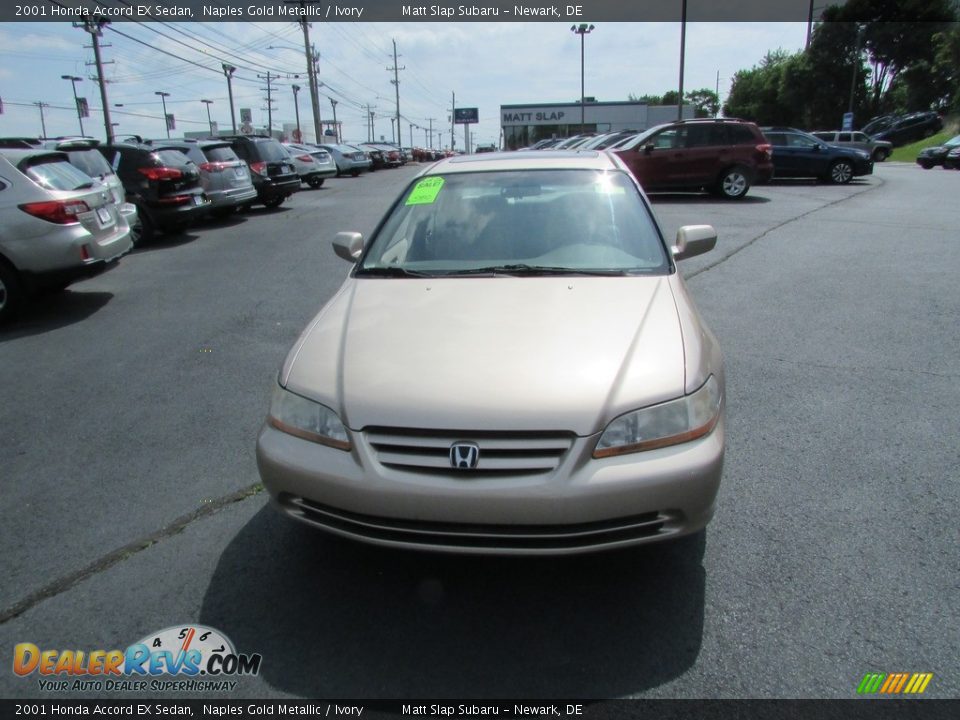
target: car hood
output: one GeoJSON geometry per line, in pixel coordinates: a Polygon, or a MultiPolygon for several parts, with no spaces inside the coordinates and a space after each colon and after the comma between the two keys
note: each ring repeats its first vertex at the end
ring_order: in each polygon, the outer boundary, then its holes
{"type": "Polygon", "coordinates": [[[933,146],[922,149],[919,154],[922,156],[947,154],[946,153],[958,146],[942,146],[933,146]]]}
{"type": "Polygon", "coordinates": [[[581,277],[397,279],[349,279],[308,328],[290,353],[279,379],[289,390],[332,407],[350,429],[361,430],[370,426],[462,430],[563,430],[586,436],[601,431],[612,418],[631,410],[683,395],[685,381],[684,348],[676,303],[668,276],[650,277],[594,278],[581,277]]]}

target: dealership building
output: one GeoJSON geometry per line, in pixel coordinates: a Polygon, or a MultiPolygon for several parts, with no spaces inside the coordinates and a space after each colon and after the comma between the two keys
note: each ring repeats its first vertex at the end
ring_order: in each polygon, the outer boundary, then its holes
{"type": "MultiPolygon", "coordinates": [[[[504,149],[515,149],[531,145],[542,139],[554,137],[568,137],[582,132],[599,133],[623,130],[642,130],[677,119],[679,108],[675,105],[652,105],[634,102],[593,102],[588,100],[583,106],[583,123],[581,127],[581,106],[579,102],[567,103],[501,105],[500,109],[503,144],[504,149]]],[[[684,119],[695,117],[695,108],[691,105],[683,105],[683,115],[684,119]]]]}

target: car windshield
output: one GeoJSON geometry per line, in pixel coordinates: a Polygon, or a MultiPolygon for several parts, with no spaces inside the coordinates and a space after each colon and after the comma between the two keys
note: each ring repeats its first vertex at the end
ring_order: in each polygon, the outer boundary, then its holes
{"type": "Polygon", "coordinates": [[[957,135],[944,143],[944,146],[949,147],[953,147],[960,146],[960,135],[957,135]]]}
{"type": "Polygon", "coordinates": [[[672,269],[662,239],[636,187],[625,173],[578,169],[454,173],[427,177],[414,181],[393,208],[366,253],[355,275],[388,277],[464,275],[625,274],[665,274],[672,269]]]}

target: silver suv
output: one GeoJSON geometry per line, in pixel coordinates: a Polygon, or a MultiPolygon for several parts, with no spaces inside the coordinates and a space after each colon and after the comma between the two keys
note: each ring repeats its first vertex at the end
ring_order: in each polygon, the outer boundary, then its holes
{"type": "Polygon", "coordinates": [[[891,142],[883,140],[875,140],[864,132],[856,131],[817,131],[810,134],[830,144],[862,150],[870,154],[871,158],[874,162],[881,162],[887,159],[892,152],[893,147],[891,142]]]}
{"type": "Polygon", "coordinates": [[[78,280],[95,275],[114,265],[116,260],[132,248],[128,219],[110,189],[73,166],[65,153],[41,149],[0,150],[0,324],[11,319],[34,290],[60,289],[78,280]]]}
{"type": "Polygon", "coordinates": [[[236,154],[229,141],[212,139],[207,140],[185,139],[153,140],[149,142],[159,150],[172,149],[180,151],[196,164],[200,172],[201,183],[206,196],[211,202],[211,215],[218,217],[228,216],[241,206],[256,199],[257,195],[247,163],[236,154]]]}

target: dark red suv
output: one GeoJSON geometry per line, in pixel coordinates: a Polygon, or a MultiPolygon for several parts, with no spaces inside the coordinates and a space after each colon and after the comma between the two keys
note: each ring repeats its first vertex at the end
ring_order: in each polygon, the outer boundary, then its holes
{"type": "Polygon", "coordinates": [[[733,119],[696,119],[679,121],[654,127],[611,149],[628,167],[645,191],[707,190],[729,199],[738,199],[745,196],[751,185],[769,181],[773,171],[771,145],[754,123],[733,119]]]}

